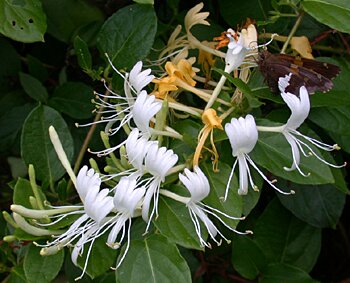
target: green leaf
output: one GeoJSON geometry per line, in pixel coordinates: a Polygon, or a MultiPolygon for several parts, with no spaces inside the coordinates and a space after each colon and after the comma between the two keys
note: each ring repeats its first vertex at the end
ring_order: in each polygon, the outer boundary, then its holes
{"type": "Polygon", "coordinates": [[[278,264],[269,264],[267,268],[265,269],[264,274],[260,282],[261,283],[282,283],[280,282],[287,283],[314,283],[318,282],[314,280],[303,270],[294,266],[289,265],[281,263],[276,263],[278,264]]]}
{"type": "Polygon", "coordinates": [[[23,42],[28,43],[40,41],[44,41],[44,34],[46,31],[46,18],[45,14],[42,9],[41,2],[40,0],[4,0],[0,2],[0,33],[14,40],[23,42]]]}
{"type": "MultiPolygon", "coordinates": [[[[180,283],[192,282],[189,268],[186,262],[180,254],[175,244],[168,241],[165,237],[158,235],[154,235],[142,240],[137,240],[131,241],[129,250],[122,264],[118,269],[118,278],[120,283],[138,282],[149,283],[157,282],[168,283],[174,282],[175,283],[182,282],[180,283]]],[[[125,246],[120,253],[123,254],[125,246]]]]}
{"type": "MultiPolygon", "coordinates": [[[[201,250],[200,243],[190,216],[188,209],[185,204],[176,201],[165,197],[161,197],[158,205],[159,216],[154,223],[160,231],[162,235],[166,236],[170,241],[180,245],[187,248],[193,249],[197,249],[201,250]]],[[[184,191],[186,191],[185,188],[178,186],[184,191]]],[[[207,237],[206,233],[203,239],[207,237]]]]}
{"type": "MultiPolygon", "coordinates": [[[[323,228],[330,227],[335,229],[337,223],[345,205],[345,194],[341,192],[331,185],[313,186],[297,185],[293,183],[289,183],[288,188],[295,190],[295,195],[289,196],[278,194],[278,197],[283,205],[285,207],[297,217],[303,221],[317,228],[323,228]]],[[[287,183],[283,186],[286,187],[287,183]]]]}
{"type": "Polygon", "coordinates": [[[24,270],[22,266],[21,266],[18,265],[11,269],[11,271],[10,275],[7,282],[8,283],[26,283],[27,281],[25,275],[24,270]]]}
{"type": "Polygon", "coordinates": [[[15,76],[17,79],[17,74],[21,67],[20,57],[15,48],[4,38],[0,38],[0,60],[1,64],[0,73],[0,90],[2,93],[13,90],[13,80],[15,76]]]}
{"type": "Polygon", "coordinates": [[[30,196],[34,196],[30,183],[28,180],[20,178],[18,178],[14,190],[13,199],[13,203],[16,204],[21,205],[28,208],[31,208],[31,203],[30,205],[29,198],[30,196]]]}
{"type": "MultiPolygon", "coordinates": [[[[269,133],[259,132],[259,139],[254,149],[250,154],[251,157],[256,163],[265,168],[277,176],[301,184],[321,184],[334,183],[334,179],[329,167],[313,156],[306,158],[302,156],[300,164],[301,170],[306,173],[310,173],[310,176],[306,177],[303,176],[296,170],[288,172],[283,169],[283,167],[290,167],[292,163],[292,156],[291,149],[289,145],[282,134],[274,133],[269,133]]],[[[317,149],[313,148],[318,155],[322,156],[317,149]]]]}
{"type": "Polygon", "coordinates": [[[284,263],[293,265],[302,269],[308,272],[313,268],[319,254],[321,246],[321,229],[315,228],[301,221],[295,217],[281,205],[279,201],[275,198],[266,208],[263,213],[258,219],[254,228],[254,240],[262,249],[269,263],[284,263]]]}
{"type": "Polygon", "coordinates": [[[4,115],[0,117],[0,130],[1,128],[0,137],[0,152],[5,152],[9,153],[9,149],[12,147],[19,137],[24,122],[28,115],[32,110],[36,106],[31,103],[26,103],[22,105],[16,106],[18,105],[13,105],[9,104],[4,104],[8,106],[8,111],[4,115]]]}
{"type": "Polygon", "coordinates": [[[29,74],[38,79],[42,82],[45,82],[48,78],[49,75],[46,66],[38,59],[37,58],[30,55],[27,55],[27,61],[29,74]]]}
{"type": "Polygon", "coordinates": [[[78,36],[76,36],[74,40],[74,47],[75,51],[78,61],[79,66],[85,71],[90,70],[91,70],[92,64],[92,60],[90,52],[88,46],[84,40],[83,40],[78,36]]]}
{"type": "Polygon", "coordinates": [[[319,126],[329,131],[333,132],[340,135],[348,135],[350,132],[350,106],[339,106],[341,107],[331,108],[321,107],[312,110],[308,118],[313,122],[319,126]]]}
{"type": "Polygon", "coordinates": [[[44,283],[48,282],[49,283],[56,277],[63,263],[64,257],[64,251],[62,250],[57,253],[57,254],[49,256],[41,256],[40,253],[41,248],[37,247],[32,243],[25,256],[24,261],[24,270],[26,277],[28,283],[38,283],[36,282],[44,283]]]}
{"type": "Polygon", "coordinates": [[[48,19],[48,33],[59,40],[66,42],[70,42],[79,31],[83,27],[93,23],[95,24],[104,20],[104,16],[102,11],[88,1],[82,0],[59,0],[61,1],[53,0],[43,0],[43,6],[48,19]]]}
{"type": "Polygon", "coordinates": [[[46,89],[39,80],[27,74],[20,72],[19,75],[20,81],[22,86],[27,94],[34,99],[40,102],[46,103],[48,98],[48,94],[46,89]]]}
{"type": "Polygon", "coordinates": [[[26,164],[33,164],[35,168],[37,178],[42,181],[48,181],[50,184],[60,178],[65,174],[65,170],[62,166],[52,145],[49,137],[48,128],[52,125],[54,126],[59,136],[67,156],[69,160],[72,160],[74,151],[73,144],[73,140],[65,122],[59,113],[55,110],[47,106],[40,105],[31,112],[24,123],[22,132],[21,143],[22,157],[26,164]]]}
{"type": "MultiPolygon", "coordinates": [[[[87,267],[86,272],[91,278],[95,278],[107,272],[114,264],[117,253],[117,251],[113,249],[106,245],[107,240],[108,232],[106,234],[101,236],[94,241],[89,258],[87,267]]],[[[87,243],[84,248],[84,253],[78,257],[78,265],[83,269],[86,259],[87,253],[89,249],[90,243],[87,243]]]]}
{"type": "Polygon", "coordinates": [[[350,33],[350,5],[349,1],[345,0],[304,0],[300,2],[302,3],[304,10],[320,22],[329,26],[334,29],[338,30],[342,32],[350,33]]]}
{"type": "Polygon", "coordinates": [[[235,269],[240,274],[244,277],[251,280],[255,279],[264,269],[267,263],[266,259],[264,254],[260,248],[250,237],[246,236],[239,235],[235,235],[232,241],[232,262],[235,269]]]}
{"type": "MultiPolygon", "coordinates": [[[[209,163],[203,164],[202,169],[204,173],[207,177],[209,181],[211,190],[207,198],[204,199],[204,203],[221,211],[222,212],[234,217],[241,217],[243,208],[242,197],[238,195],[238,181],[234,177],[229,189],[227,200],[225,201],[222,200],[225,195],[226,188],[230,173],[232,168],[228,165],[222,162],[219,165],[219,172],[214,172],[211,164],[209,163]]],[[[238,220],[234,220],[224,217],[220,217],[223,221],[231,227],[235,228],[238,223],[238,220]]]]}
{"type": "Polygon", "coordinates": [[[56,88],[52,96],[49,101],[49,105],[59,111],[66,114],[75,119],[86,119],[92,117],[92,110],[94,109],[94,105],[91,103],[91,99],[95,96],[92,88],[85,84],[80,82],[68,82],[63,84],[56,88]]]}
{"type": "Polygon", "coordinates": [[[138,60],[142,60],[148,54],[152,47],[157,28],[157,19],[153,7],[150,5],[145,5],[135,4],[123,8],[119,10],[108,19],[106,21],[102,27],[98,37],[98,44],[101,54],[107,53],[111,59],[116,68],[129,68],[135,64],[138,60]]]}

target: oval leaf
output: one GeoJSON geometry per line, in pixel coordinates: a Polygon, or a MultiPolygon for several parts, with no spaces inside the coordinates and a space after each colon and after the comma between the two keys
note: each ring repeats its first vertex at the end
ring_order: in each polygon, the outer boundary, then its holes
{"type": "Polygon", "coordinates": [[[57,253],[57,254],[49,256],[41,256],[40,253],[41,248],[37,247],[33,244],[31,244],[25,256],[24,261],[24,270],[26,277],[28,283],[38,283],[36,282],[45,283],[50,283],[57,275],[60,270],[63,263],[64,257],[64,251],[62,250],[57,253]]]}
{"type": "Polygon", "coordinates": [[[14,40],[29,43],[39,41],[44,41],[44,34],[46,30],[46,18],[45,14],[42,9],[41,2],[40,0],[5,0],[0,2],[0,32],[6,36],[14,40]]]}
{"type": "MultiPolygon", "coordinates": [[[[274,134],[259,132],[259,140],[254,149],[250,154],[251,158],[258,164],[271,172],[275,175],[299,184],[321,184],[334,183],[334,179],[329,167],[313,156],[307,158],[301,157],[300,167],[303,172],[311,174],[307,177],[302,176],[297,170],[288,172],[283,169],[283,167],[289,167],[292,163],[292,156],[291,149],[289,145],[282,134],[274,134]]],[[[322,156],[317,149],[313,148],[318,155],[322,156]]]]}
{"type": "Polygon", "coordinates": [[[64,42],[68,42],[72,39],[79,29],[89,24],[103,21],[104,16],[99,8],[89,3],[89,1],[81,0],[59,0],[61,1],[53,0],[44,0],[43,3],[44,10],[48,17],[48,33],[54,37],[64,42]]]}
{"type": "MultiPolygon", "coordinates": [[[[129,250],[122,264],[118,269],[118,278],[120,283],[139,282],[148,283],[163,282],[169,283],[173,282],[175,283],[182,282],[180,283],[192,282],[189,268],[186,262],[180,254],[175,244],[168,241],[165,237],[158,235],[154,235],[142,240],[137,240],[131,241],[129,250]]],[[[120,255],[124,253],[124,247],[120,255]]]]}
{"type": "Polygon", "coordinates": [[[157,28],[157,19],[153,7],[150,5],[146,5],[134,4],[121,9],[114,14],[106,21],[102,27],[98,37],[98,43],[101,54],[107,53],[110,57],[114,65],[118,68],[129,68],[139,60],[142,60],[149,52],[152,46],[157,28]]]}
{"type": "MultiPolygon", "coordinates": [[[[117,251],[113,249],[106,245],[107,237],[108,233],[96,239],[93,243],[92,241],[93,246],[92,246],[86,270],[86,272],[91,278],[95,278],[105,273],[113,266],[117,253],[117,251]]],[[[84,249],[84,253],[78,257],[78,264],[82,269],[85,264],[87,254],[89,249],[90,243],[87,243],[84,249]]]]}
{"type": "Polygon", "coordinates": [[[259,282],[262,283],[297,283],[295,282],[302,283],[314,283],[319,282],[314,280],[304,271],[294,266],[278,263],[280,264],[270,264],[264,272],[263,279],[259,282]]]}
{"type": "Polygon", "coordinates": [[[321,23],[325,24],[335,29],[343,32],[350,33],[350,2],[347,0],[304,0],[301,2],[305,11],[307,12],[321,23]]]}
{"type": "MultiPolygon", "coordinates": [[[[158,212],[159,210],[159,216],[154,223],[161,233],[165,236],[171,241],[184,247],[192,249],[202,249],[200,246],[199,240],[196,234],[195,229],[190,216],[188,209],[185,204],[176,201],[169,198],[161,197],[159,203],[158,212]]],[[[204,240],[208,235],[203,235],[204,240]]],[[[184,187],[183,190],[187,190],[184,187]]]]}
{"type": "Polygon", "coordinates": [[[48,98],[48,94],[46,89],[39,80],[27,74],[20,72],[19,75],[20,81],[23,88],[28,95],[34,99],[40,102],[46,102],[48,98]]]}
{"type": "Polygon", "coordinates": [[[313,227],[301,221],[295,217],[281,205],[276,197],[266,208],[263,213],[258,219],[254,228],[254,240],[262,249],[267,259],[271,263],[287,263],[298,267],[308,272],[313,268],[319,254],[321,246],[321,230],[313,227]]]}
{"type": "Polygon", "coordinates": [[[52,97],[49,101],[49,105],[59,111],[66,114],[75,119],[85,119],[89,118],[93,115],[92,111],[94,107],[91,101],[94,95],[92,88],[80,82],[67,82],[56,88],[52,97]]]}
{"type": "Polygon", "coordinates": [[[26,164],[33,164],[36,171],[37,178],[42,181],[47,181],[51,183],[57,180],[63,176],[65,172],[50,141],[48,130],[49,126],[53,125],[57,132],[63,145],[65,151],[69,160],[72,160],[74,151],[73,144],[73,140],[65,122],[59,113],[55,110],[47,106],[38,106],[30,113],[25,122],[22,130],[21,143],[22,157],[26,164]]]}
{"type": "MultiPolygon", "coordinates": [[[[225,195],[226,186],[231,172],[231,167],[225,163],[221,162],[219,165],[219,173],[213,172],[212,165],[207,163],[202,168],[209,181],[211,190],[207,198],[204,199],[204,203],[213,207],[228,215],[235,217],[241,217],[243,208],[242,197],[238,195],[238,183],[237,179],[233,179],[230,186],[228,196],[225,202],[222,200],[225,195]]],[[[220,218],[227,224],[234,229],[237,225],[239,220],[234,220],[221,216],[220,218]]]]}
{"type": "Polygon", "coordinates": [[[248,279],[252,280],[258,276],[264,269],[266,265],[266,260],[265,256],[260,248],[251,238],[247,236],[235,235],[232,244],[232,262],[235,269],[244,277],[248,279]]]}
{"type": "Polygon", "coordinates": [[[302,220],[315,227],[322,228],[330,227],[335,229],[336,225],[345,205],[345,194],[341,192],[335,187],[331,185],[321,185],[315,186],[297,185],[293,183],[288,183],[289,188],[294,190],[295,194],[291,196],[285,196],[281,194],[277,195],[283,205],[297,217],[302,220]]]}

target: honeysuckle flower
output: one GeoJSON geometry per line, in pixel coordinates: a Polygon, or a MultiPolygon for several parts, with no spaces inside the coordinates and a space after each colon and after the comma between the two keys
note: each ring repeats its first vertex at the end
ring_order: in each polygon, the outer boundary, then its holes
{"type": "Polygon", "coordinates": [[[254,117],[252,115],[248,114],[245,118],[241,117],[238,119],[232,118],[231,122],[225,125],[225,131],[229,139],[232,149],[232,155],[237,158],[233,165],[233,166],[227,185],[224,199],[226,200],[231,180],[236,166],[238,161],[239,169],[239,187],[238,194],[242,195],[246,195],[248,191],[248,187],[249,183],[254,190],[257,190],[257,186],[254,184],[249,167],[248,162],[261,175],[263,179],[269,183],[273,188],[281,193],[285,194],[289,194],[294,192],[287,193],[282,191],[275,186],[272,181],[268,180],[266,176],[260,171],[248,154],[252,151],[256,144],[258,139],[258,132],[255,121],[254,117]]]}
{"type": "Polygon", "coordinates": [[[142,65],[143,65],[142,61],[138,61],[134,66],[126,77],[126,81],[128,81],[131,86],[132,86],[136,93],[137,94],[138,94],[155,78],[154,75],[150,75],[151,73],[151,69],[149,68],[142,71],[142,65]]]}
{"type": "MultiPolygon", "coordinates": [[[[161,102],[155,100],[155,95],[148,95],[146,91],[142,89],[154,79],[154,75],[150,75],[151,69],[142,70],[142,62],[140,61],[135,64],[131,71],[124,76],[115,68],[109,58],[107,57],[113,69],[124,78],[124,86],[125,96],[119,94],[114,92],[105,84],[105,86],[109,94],[102,94],[96,93],[96,97],[97,101],[94,103],[102,110],[97,110],[97,112],[103,115],[99,121],[97,121],[83,125],[81,126],[87,126],[98,123],[106,123],[105,132],[111,135],[116,133],[128,123],[129,127],[132,119],[136,125],[145,135],[150,135],[150,131],[149,122],[161,108],[161,102]],[[113,102],[107,102],[110,98],[113,102]]],[[[103,151],[96,153],[101,155],[108,154],[103,151]]]]}
{"type": "Polygon", "coordinates": [[[125,250],[122,256],[117,264],[116,268],[118,268],[127,254],[130,244],[130,231],[132,220],[132,218],[136,216],[136,210],[140,207],[141,201],[145,193],[145,187],[136,188],[137,182],[135,178],[125,177],[120,179],[120,180],[115,190],[115,194],[113,200],[114,207],[117,212],[117,214],[108,222],[112,223],[113,227],[110,232],[107,241],[107,245],[114,249],[118,249],[126,234],[127,236],[127,245],[125,250]],[[122,233],[120,237],[118,242],[115,241],[122,230],[122,233]]]}
{"type": "Polygon", "coordinates": [[[285,91],[293,74],[291,73],[283,77],[279,78],[278,84],[283,99],[291,111],[291,115],[286,124],[280,128],[280,130],[291,147],[293,160],[291,167],[283,167],[287,171],[291,171],[297,169],[302,176],[307,176],[310,174],[306,174],[299,168],[300,158],[300,150],[305,157],[312,155],[327,165],[337,168],[343,167],[345,164],[339,166],[337,165],[331,164],[315,153],[315,151],[305,142],[302,139],[319,148],[328,151],[330,151],[341,148],[337,144],[333,145],[329,145],[304,135],[296,130],[305,121],[309,114],[310,110],[310,103],[308,91],[305,86],[301,86],[299,90],[299,96],[290,93],[285,91]],[[305,147],[309,152],[307,155],[304,149],[305,147]]]}
{"type": "Polygon", "coordinates": [[[188,41],[191,48],[197,48],[203,50],[207,52],[220,57],[224,57],[224,53],[220,51],[214,49],[201,43],[190,31],[193,26],[196,25],[200,24],[201,25],[205,25],[209,26],[210,25],[208,21],[206,20],[209,15],[209,12],[200,12],[204,6],[204,4],[203,3],[199,3],[188,11],[185,17],[184,22],[185,27],[188,41]]]}
{"type": "Polygon", "coordinates": [[[170,148],[170,150],[165,147],[159,147],[158,142],[153,142],[148,148],[147,153],[145,157],[145,169],[153,176],[148,179],[145,185],[147,189],[144,200],[142,206],[142,217],[147,223],[146,233],[147,232],[152,218],[155,212],[158,217],[158,204],[160,184],[164,182],[165,178],[174,165],[178,162],[178,156],[170,148]],[[153,208],[151,213],[149,216],[149,211],[152,198],[153,198],[153,208]]]}
{"type": "Polygon", "coordinates": [[[151,131],[150,124],[151,119],[158,113],[162,106],[161,102],[154,100],[156,99],[154,95],[148,95],[146,91],[141,91],[136,100],[131,111],[133,118],[133,120],[136,126],[144,135],[149,136],[151,135],[151,131]]]}
{"type": "MultiPolygon", "coordinates": [[[[66,246],[74,246],[71,256],[72,262],[77,266],[77,258],[82,252],[85,244],[90,243],[82,273],[79,278],[81,278],[85,272],[91,251],[92,246],[95,240],[101,235],[102,235],[107,221],[107,216],[114,208],[112,196],[108,196],[109,190],[105,189],[100,190],[101,180],[98,173],[91,169],[88,170],[88,166],[83,166],[80,170],[77,177],[76,188],[83,205],[81,206],[82,210],[79,210],[72,213],[61,214],[59,220],[70,214],[82,214],[77,220],[73,222],[67,231],[60,235],[55,237],[53,241],[45,245],[38,245],[42,247],[41,254],[49,253],[53,249],[58,251],[59,250],[66,246]],[[72,244],[77,238],[79,240],[74,244],[72,244]]],[[[52,225],[58,221],[55,221],[47,225],[52,225]]]]}
{"type": "Polygon", "coordinates": [[[128,137],[125,144],[126,154],[129,162],[136,170],[136,175],[134,176],[140,176],[143,174],[144,168],[144,160],[149,148],[153,143],[157,143],[158,142],[148,140],[148,137],[141,135],[138,129],[136,128],[131,131],[131,132],[128,137]]]}
{"type": "Polygon", "coordinates": [[[215,146],[213,132],[215,127],[217,129],[223,130],[222,123],[222,118],[218,117],[216,111],[211,108],[204,111],[202,115],[202,120],[205,126],[201,130],[198,135],[198,142],[193,159],[193,167],[198,166],[201,152],[208,137],[210,135],[211,150],[209,149],[213,156],[213,170],[218,173],[218,165],[219,155],[217,151],[215,146]]]}
{"type": "Polygon", "coordinates": [[[202,200],[206,198],[210,191],[210,185],[208,179],[202,171],[198,166],[194,166],[194,173],[187,169],[184,170],[184,174],[179,173],[179,179],[189,191],[191,195],[186,205],[187,205],[191,219],[194,225],[196,233],[199,239],[201,247],[212,247],[202,237],[200,224],[199,219],[203,223],[210,237],[220,246],[220,242],[215,238],[218,234],[228,242],[230,241],[223,236],[223,235],[209,218],[207,214],[211,215],[221,222],[223,224],[230,230],[240,234],[244,234],[251,233],[250,231],[243,233],[239,232],[228,225],[222,220],[220,216],[224,216],[230,219],[241,220],[245,218],[238,218],[230,216],[222,212],[203,203],[202,200]]]}

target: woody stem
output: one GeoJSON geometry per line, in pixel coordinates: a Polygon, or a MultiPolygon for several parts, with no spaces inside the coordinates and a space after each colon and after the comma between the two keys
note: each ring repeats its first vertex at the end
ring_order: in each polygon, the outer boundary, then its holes
{"type": "Polygon", "coordinates": [[[287,39],[284,44],[280,53],[283,54],[284,54],[288,46],[290,41],[294,35],[298,28],[304,15],[304,12],[301,12],[298,16],[298,17],[290,33],[289,34],[287,39]]]}

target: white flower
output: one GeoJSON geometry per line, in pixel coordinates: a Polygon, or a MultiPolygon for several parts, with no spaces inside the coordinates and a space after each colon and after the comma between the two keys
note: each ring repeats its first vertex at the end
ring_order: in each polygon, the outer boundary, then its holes
{"type": "Polygon", "coordinates": [[[119,267],[126,255],[130,245],[130,231],[132,219],[135,215],[136,210],[140,204],[143,197],[145,193],[145,187],[136,188],[137,182],[135,178],[122,177],[115,189],[115,194],[113,200],[114,206],[117,211],[117,213],[110,222],[113,226],[109,234],[107,241],[107,245],[114,249],[118,249],[126,234],[127,234],[127,245],[125,251],[116,267],[117,268],[119,267]],[[122,230],[121,236],[118,242],[116,242],[117,237],[121,230],[122,230]],[[126,226],[126,221],[129,221],[128,226],[126,226]]]}
{"type": "Polygon", "coordinates": [[[106,216],[110,213],[113,208],[112,197],[108,196],[109,191],[108,189],[104,189],[100,191],[101,180],[98,173],[94,173],[96,172],[92,168],[88,170],[88,166],[83,166],[80,170],[77,177],[77,191],[84,205],[84,210],[87,215],[92,219],[96,221],[96,223],[100,224],[106,216]]]}
{"type": "Polygon", "coordinates": [[[295,95],[285,91],[293,74],[291,73],[284,77],[280,77],[278,83],[282,98],[291,110],[291,115],[286,124],[282,127],[281,131],[284,136],[291,147],[293,160],[292,166],[289,168],[284,166],[285,171],[289,171],[297,169],[302,176],[307,176],[310,174],[306,174],[299,168],[300,158],[300,150],[305,157],[313,155],[327,165],[337,168],[343,167],[344,165],[337,166],[328,162],[321,157],[317,155],[313,149],[298,136],[304,139],[319,148],[327,151],[331,151],[335,149],[339,149],[339,145],[329,145],[304,135],[296,130],[306,119],[308,117],[310,110],[310,104],[309,95],[305,86],[301,86],[299,90],[299,97],[295,95]],[[304,150],[303,145],[309,151],[308,155],[304,150]]]}
{"type": "MultiPolygon", "coordinates": [[[[130,73],[124,77],[112,64],[108,57],[108,59],[113,69],[124,78],[124,86],[125,96],[121,95],[112,91],[105,82],[105,87],[110,94],[102,94],[96,93],[96,97],[97,101],[95,103],[101,110],[97,110],[97,113],[104,114],[99,121],[86,124],[80,126],[89,126],[98,123],[106,123],[105,132],[112,135],[118,132],[123,126],[127,125],[131,126],[130,123],[132,119],[138,129],[146,135],[150,135],[150,130],[149,123],[156,113],[161,109],[162,103],[158,101],[155,101],[155,96],[151,95],[149,96],[146,91],[142,89],[153,80],[154,76],[150,74],[151,70],[147,69],[141,72],[142,65],[141,61],[135,64],[130,73]],[[108,102],[108,99],[112,99],[114,102],[108,102]]],[[[108,154],[114,150],[108,150],[94,153],[102,155],[108,154]]]]}
{"type": "Polygon", "coordinates": [[[152,143],[157,143],[148,140],[148,137],[140,135],[140,131],[136,128],[131,131],[131,132],[128,137],[125,144],[126,154],[130,164],[137,170],[138,175],[142,176],[144,169],[143,170],[144,159],[148,151],[148,149],[152,143]]]}
{"type": "Polygon", "coordinates": [[[148,95],[146,91],[141,91],[138,96],[132,108],[131,113],[136,126],[144,135],[151,136],[151,129],[149,125],[152,118],[158,113],[162,106],[162,102],[154,100],[156,99],[154,95],[148,95]]]}
{"type": "Polygon", "coordinates": [[[143,203],[142,208],[142,218],[148,222],[146,229],[146,233],[147,232],[152,218],[154,214],[158,215],[158,202],[160,185],[165,179],[171,168],[175,165],[178,160],[178,156],[172,150],[168,150],[165,146],[160,148],[159,147],[157,142],[151,144],[148,148],[147,153],[145,157],[145,167],[148,172],[153,176],[148,179],[146,186],[147,190],[143,203]],[[153,196],[153,208],[151,213],[149,217],[149,210],[151,202],[153,196]]]}
{"type": "Polygon", "coordinates": [[[231,29],[230,29],[226,32],[228,32],[226,36],[228,37],[230,41],[228,45],[228,47],[225,58],[226,67],[225,68],[225,72],[230,73],[234,70],[236,69],[242,64],[245,57],[249,50],[246,46],[244,46],[245,40],[244,42],[244,37],[238,33],[237,33],[231,29]]]}
{"type": "Polygon", "coordinates": [[[284,194],[290,194],[280,190],[263,174],[255,164],[248,154],[252,151],[257,142],[258,138],[258,132],[254,118],[252,115],[248,114],[245,118],[241,117],[239,119],[233,118],[230,123],[225,124],[225,131],[229,139],[232,149],[232,155],[237,158],[233,166],[228,182],[226,189],[225,196],[226,201],[228,192],[231,180],[236,166],[238,161],[239,167],[239,187],[238,194],[242,195],[246,195],[248,191],[248,187],[249,183],[254,190],[257,190],[257,186],[254,184],[247,161],[253,166],[263,178],[266,181],[275,189],[280,192],[284,194]]]}
{"type": "Polygon", "coordinates": [[[39,245],[45,248],[40,253],[45,254],[45,250],[54,248],[58,250],[68,245],[73,245],[74,247],[71,256],[72,262],[77,266],[77,257],[82,253],[85,244],[90,243],[85,262],[82,274],[77,278],[81,278],[85,272],[93,244],[96,239],[103,234],[108,219],[108,215],[114,207],[113,198],[108,195],[109,190],[107,189],[100,190],[101,180],[97,172],[96,174],[93,169],[88,170],[88,166],[83,166],[79,172],[77,177],[76,188],[83,204],[83,210],[73,212],[59,215],[59,219],[49,224],[51,225],[58,222],[68,215],[77,213],[82,214],[69,228],[66,232],[56,237],[55,240],[45,245],[39,245]],[[72,244],[77,238],[79,240],[74,244],[72,244]]]}
{"type": "Polygon", "coordinates": [[[130,92],[130,84],[135,91],[138,95],[144,88],[146,86],[155,78],[153,75],[149,75],[151,74],[151,69],[146,69],[142,72],[142,61],[138,61],[134,66],[130,72],[126,77],[125,84],[125,92],[131,93],[130,92]]]}
{"type": "Polygon", "coordinates": [[[187,204],[187,205],[191,219],[195,227],[195,230],[200,242],[200,245],[210,247],[210,244],[205,241],[202,237],[201,233],[201,229],[199,220],[202,221],[210,236],[219,246],[220,242],[215,239],[216,235],[218,234],[224,239],[228,242],[230,241],[223,236],[223,235],[209,218],[207,214],[212,215],[229,229],[237,233],[242,234],[246,234],[251,232],[242,233],[237,231],[226,224],[218,215],[224,216],[231,219],[240,220],[244,218],[236,218],[228,215],[201,202],[205,198],[207,197],[210,191],[210,185],[208,179],[198,166],[194,166],[194,173],[187,169],[184,170],[184,174],[179,173],[179,179],[189,191],[191,195],[190,199],[187,204]]]}

